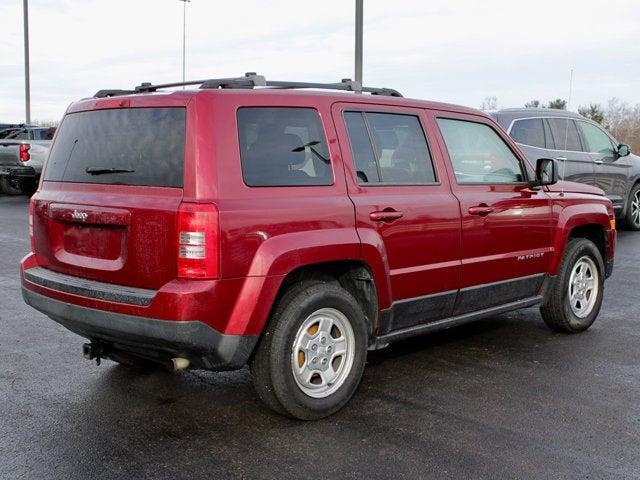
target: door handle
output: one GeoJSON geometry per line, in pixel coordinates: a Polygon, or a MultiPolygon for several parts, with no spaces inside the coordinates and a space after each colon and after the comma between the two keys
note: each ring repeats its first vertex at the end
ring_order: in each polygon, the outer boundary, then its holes
{"type": "Polygon", "coordinates": [[[594,163],[600,165],[604,163],[603,160],[599,159],[595,160],[594,159],[594,163]]]}
{"type": "Polygon", "coordinates": [[[403,213],[393,210],[384,210],[382,211],[375,211],[370,213],[369,217],[371,221],[376,221],[388,223],[399,219],[403,217],[403,213]]]}
{"type": "Polygon", "coordinates": [[[556,157],[557,162],[558,161],[562,161],[561,162],[567,161],[567,157],[561,156],[560,156],[556,157]]]}
{"type": "Polygon", "coordinates": [[[488,206],[483,204],[477,206],[473,206],[468,209],[469,214],[474,215],[482,216],[486,216],[494,211],[493,207],[488,206]]]}

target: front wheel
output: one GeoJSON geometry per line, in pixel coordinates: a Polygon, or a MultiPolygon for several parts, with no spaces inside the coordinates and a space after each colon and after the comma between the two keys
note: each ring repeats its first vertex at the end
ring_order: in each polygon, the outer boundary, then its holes
{"type": "Polygon", "coordinates": [[[582,238],[577,238],[569,241],[565,250],[562,262],[546,303],[541,308],[541,313],[546,324],[554,330],[567,333],[577,333],[588,329],[596,319],[602,304],[604,281],[604,265],[601,253],[592,241],[582,238]]]}
{"type": "Polygon", "coordinates": [[[628,229],[634,231],[640,231],[640,184],[636,184],[631,190],[625,215],[624,220],[624,226],[628,229]]]}
{"type": "Polygon", "coordinates": [[[256,390],[261,399],[276,412],[304,420],[319,419],[335,413],[347,403],[359,385],[364,368],[367,350],[367,332],[365,316],[354,297],[337,284],[306,282],[294,286],[282,297],[271,318],[251,364],[252,379],[256,390]]]}

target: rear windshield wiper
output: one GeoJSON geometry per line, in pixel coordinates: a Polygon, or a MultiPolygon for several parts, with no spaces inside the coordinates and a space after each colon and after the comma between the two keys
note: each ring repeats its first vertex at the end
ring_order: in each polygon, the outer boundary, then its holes
{"type": "Polygon", "coordinates": [[[112,174],[129,173],[134,173],[136,170],[121,169],[115,168],[86,168],[85,171],[87,174],[94,175],[112,174]]]}

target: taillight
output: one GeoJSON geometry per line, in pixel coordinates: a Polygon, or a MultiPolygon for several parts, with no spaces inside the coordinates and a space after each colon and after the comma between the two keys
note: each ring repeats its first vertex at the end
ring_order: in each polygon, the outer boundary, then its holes
{"type": "Polygon", "coordinates": [[[21,161],[26,162],[30,160],[30,155],[29,151],[31,147],[29,144],[21,144],[19,150],[19,157],[21,161]]]}
{"type": "Polygon", "coordinates": [[[178,278],[207,279],[217,278],[219,274],[218,266],[219,262],[218,235],[218,212],[216,206],[209,204],[181,203],[178,212],[177,264],[177,274],[178,278]]]}
{"type": "Polygon", "coordinates": [[[29,240],[32,253],[35,252],[34,229],[34,221],[35,203],[32,198],[29,203],[28,215],[29,235],[29,240]]]}

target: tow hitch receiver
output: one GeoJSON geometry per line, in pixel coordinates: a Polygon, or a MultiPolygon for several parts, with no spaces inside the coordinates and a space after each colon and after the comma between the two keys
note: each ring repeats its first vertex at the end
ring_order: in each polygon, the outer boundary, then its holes
{"type": "Polygon", "coordinates": [[[83,344],[82,349],[83,355],[86,359],[91,360],[95,359],[97,366],[101,364],[101,358],[107,358],[107,346],[104,344],[93,342],[83,344]]]}

